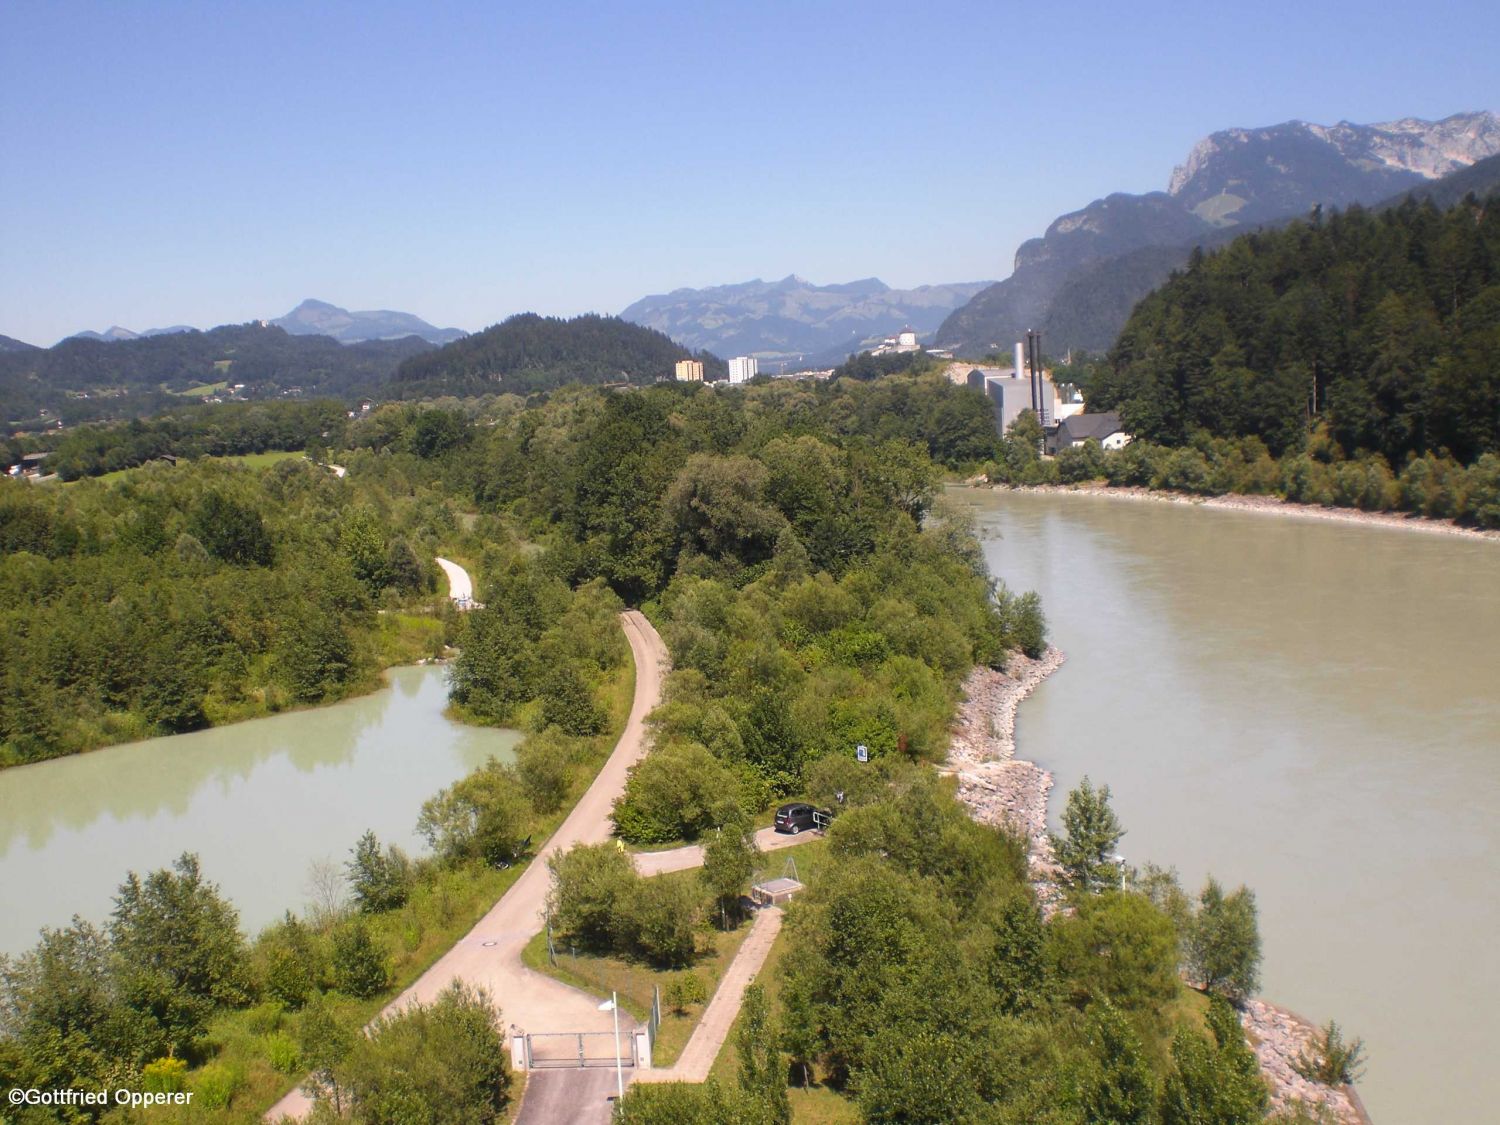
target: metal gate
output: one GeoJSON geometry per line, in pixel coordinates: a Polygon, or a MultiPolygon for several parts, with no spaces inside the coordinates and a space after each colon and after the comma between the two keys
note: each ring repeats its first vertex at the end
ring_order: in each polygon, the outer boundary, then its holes
{"type": "Polygon", "coordinates": [[[525,1035],[527,1069],[551,1068],[616,1067],[618,1042],[618,1064],[625,1067],[635,1067],[635,1035],[623,1030],[617,1038],[613,1031],[575,1033],[535,1033],[525,1035]]]}

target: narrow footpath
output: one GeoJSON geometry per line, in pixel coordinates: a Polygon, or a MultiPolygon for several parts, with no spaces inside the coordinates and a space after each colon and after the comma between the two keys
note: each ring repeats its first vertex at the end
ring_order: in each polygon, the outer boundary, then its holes
{"type": "Polygon", "coordinates": [[[723,1046],[740,1010],[745,992],[763,966],[782,925],[784,915],[781,907],[766,907],[758,910],[750,931],[724,976],[677,1061],[672,1067],[639,1071],[634,1078],[638,1082],[678,1082],[701,1083],[707,1080],[714,1062],[723,1046]]]}
{"type": "MultiPolygon", "coordinates": [[[[650,622],[637,611],[626,611],[621,619],[636,667],[634,698],[626,728],[609,759],[567,818],[508,891],[466,936],[384,1010],[393,1013],[414,1000],[428,1004],[455,979],[485,988],[498,1005],[504,1025],[526,1032],[610,1031],[614,1024],[610,1013],[599,1011],[593,997],[524,966],[520,957],[525,944],[544,926],[544,904],[549,885],[548,858],[575,845],[607,842],[611,832],[609,814],[614,801],[624,788],[627,770],[643,757],[647,746],[645,717],[658,704],[668,664],[666,648],[650,622]]],[[[312,1109],[309,1099],[298,1088],[284,1097],[265,1115],[268,1122],[287,1117],[300,1120],[312,1109]]]]}

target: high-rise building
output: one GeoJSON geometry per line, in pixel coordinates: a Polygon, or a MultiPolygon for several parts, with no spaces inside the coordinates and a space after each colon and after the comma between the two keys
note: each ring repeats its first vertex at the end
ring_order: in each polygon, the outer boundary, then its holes
{"type": "Polygon", "coordinates": [[[680,381],[689,381],[702,382],[704,378],[703,365],[699,360],[686,359],[675,362],[675,380],[680,381]]]}
{"type": "Polygon", "coordinates": [[[756,358],[748,356],[734,357],[729,362],[729,383],[734,384],[745,383],[756,377],[758,373],[758,362],[756,358]]]}

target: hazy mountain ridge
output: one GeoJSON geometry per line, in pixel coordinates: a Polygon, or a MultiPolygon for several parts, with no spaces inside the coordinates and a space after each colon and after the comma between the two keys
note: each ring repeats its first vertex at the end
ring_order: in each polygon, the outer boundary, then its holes
{"type": "Polygon", "coordinates": [[[308,298],[288,313],[269,322],[293,335],[327,335],[343,343],[352,343],[417,336],[439,346],[462,338],[468,334],[457,328],[438,328],[413,314],[391,310],[351,311],[324,301],[308,298]]]}
{"type": "Polygon", "coordinates": [[[1243,229],[1304,214],[1314,206],[1372,205],[1427,182],[1445,170],[1459,170],[1500,152],[1500,117],[1484,112],[1453,115],[1435,123],[1410,118],[1366,127],[1345,122],[1329,127],[1294,121],[1264,128],[1223,130],[1199,142],[1171,175],[1168,193],[1113,194],[1054,221],[1042,238],[1029,240],[1017,250],[1013,275],[980,293],[941,325],[935,342],[971,355],[1005,347],[1031,327],[1044,331],[1046,349],[1056,355],[1072,347],[1098,351],[1111,346],[1133,305],[1186,260],[1194,245],[1215,246],[1243,229]]]}
{"type": "MultiPolygon", "coordinates": [[[[307,298],[285,315],[267,321],[293,336],[324,335],[346,344],[383,340],[394,340],[415,336],[439,346],[461,339],[466,333],[458,328],[438,328],[413,314],[391,310],[352,311],[318,299],[307,298]]],[[[198,331],[194,327],[180,324],[165,328],[154,328],[139,332],[117,325],[102,332],[86,330],[75,333],[67,338],[107,342],[121,342],[151,337],[198,331]]]]}
{"type": "Polygon", "coordinates": [[[907,290],[895,290],[876,278],[818,286],[794,274],[775,282],[758,280],[699,289],[683,288],[637,300],[620,314],[620,318],[662,332],[688,348],[710,350],[720,355],[755,354],[765,358],[796,355],[839,358],[869,339],[890,335],[908,326],[924,336],[935,330],[949,314],[987,286],[988,282],[927,285],[907,290]]]}

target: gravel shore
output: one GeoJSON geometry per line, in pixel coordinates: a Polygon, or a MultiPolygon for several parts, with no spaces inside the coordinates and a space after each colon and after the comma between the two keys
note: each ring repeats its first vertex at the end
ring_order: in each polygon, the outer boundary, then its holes
{"type": "Polygon", "coordinates": [[[1428,534],[1436,534],[1496,542],[1500,542],[1500,531],[1479,529],[1460,525],[1451,520],[1426,518],[1397,512],[1375,512],[1286,501],[1274,496],[1233,494],[1205,496],[1131,486],[1113,487],[1097,482],[1074,485],[1040,485],[1036,486],[988,485],[975,481],[970,486],[1006,491],[1106,498],[1110,499],[1175,504],[1276,516],[1348,523],[1428,534]]]}
{"type": "MultiPolygon", "coordinates": [[[[1016,757],[1015,727],[1018,704],[1065,661],[1064,653],[1050,647],[1036,660],[1014,653],[1003,672],[978,666],[963,683],[964,698],[954,725],[948,758],[942,772],[958,779],[958,797],[980,823],[1008,824],[1024,833],[1030,844],[1028,860],[1032,881],[1045,916],[1050,918],[1061,906],[1063,894],[1047,831],[1047,804],[1054,780],[1050,771],[1016,757]]],[[[1250,1000],[1241,1009],[1241,1021],[1270,1087],[1273,1110],[1288,1109],[1300,1100],[1309,1106],[1324,1104],[1340,1125],[1370,1125],[1370,1120],[1353,1089],[1325,1087],[1302,1078],[1292,1065],[1309,1043],[1317,1028],[1295,1014],[1258,1000],[1250,1000]]]]}

